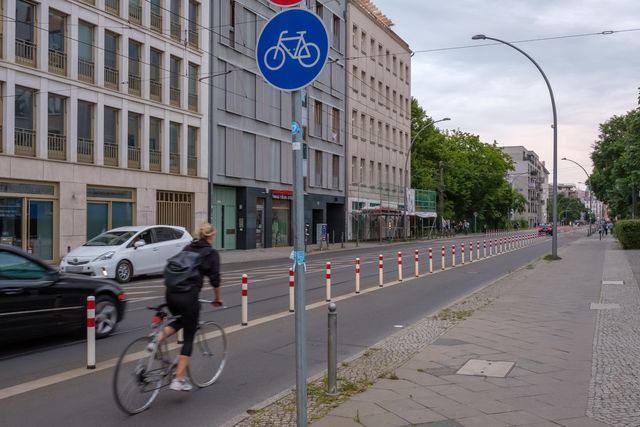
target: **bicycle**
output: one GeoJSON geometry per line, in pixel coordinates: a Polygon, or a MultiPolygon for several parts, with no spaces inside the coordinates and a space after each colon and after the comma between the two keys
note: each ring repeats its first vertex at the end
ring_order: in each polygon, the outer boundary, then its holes
{"type": "MultiPolygon", "coordinates": [[[[177,365],[178,355],[171,356],[170,351],[178,348],[177,344],[168,344],[166,339],[158,346],[160,333],[171,321],[180,317],[169,315],[166,303],[156,307],[146,307],[155,312],[152,321],[152,331],[149,336],[137,338],[124,349],[116,365],[112,384],[114,397],[117,405],[123,412],[132,415],[142,412],[152,404],[162,388],[167,387],[173,378],[177,365]],[[151,342],[156,343],[151,351],[147,350],[151,342]]],[[[187,372],[193,384],[200,388],[212,385],[220,376],[226,364],[227,352],[227,339],[224,329],[218,324],[212,321],[200,321],[194,338],[193,351],[187,372]]],[[[211,301],[199,299],[200,303],[211,303],[211,301]]]]}
{"type": "Polygon", "coordinates": [[[280,35],[276,45],[271,47],[265,52],[264,59],[265,66],[272,71],[276,71],[283,67],[287,56],[298,61],[301,66],[306,68],[310,68],[316,65],[320,59],[320,49],[317,44],[305,40],[306,31],[296,32],[297,36],[285,37],[289,32],[284,30],[280,35]],[[291,49],[287,47],[287,43],[294,46],[291,42],[295,42],[295,49],[291,49]]]}

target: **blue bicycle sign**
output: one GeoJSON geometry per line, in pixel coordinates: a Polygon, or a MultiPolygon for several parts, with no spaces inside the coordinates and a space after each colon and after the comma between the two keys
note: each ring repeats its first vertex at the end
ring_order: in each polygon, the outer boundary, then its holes
{"type": "Polygon", "coordinates": [[[327,60],[329,48],[329,40],[327,30],[319,17],[311,12],[303,9],[289,9],[277,14],[266,24],[259,37],[256,52],[256,57],[259,69],[265,80],[278,89],[292,91],[302,88],[313,82],[322,71],[327,60]]]}

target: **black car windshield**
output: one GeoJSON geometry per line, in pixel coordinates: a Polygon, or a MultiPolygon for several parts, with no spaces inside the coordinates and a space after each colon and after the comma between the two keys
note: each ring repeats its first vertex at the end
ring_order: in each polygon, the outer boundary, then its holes
{"type": "Polygon", "coordinates": [[[83,245],[84,246],[118,246],[123,244],[131,238],[137,232],[133,231],[111,231],[100,234],[83,245]]]}

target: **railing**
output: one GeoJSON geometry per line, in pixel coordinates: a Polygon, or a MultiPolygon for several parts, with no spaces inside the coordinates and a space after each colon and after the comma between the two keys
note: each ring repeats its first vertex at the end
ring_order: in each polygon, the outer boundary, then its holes
{"type": "Polygon", "coordinates": [[[150,24],[152,29],[158,32],[162,33],[163,27],[162,29],[163,22],[162,15],[151,10],[150,15],[150,24]]]}
{"type": "Polygon", "coordinates": [[[37,46],[33,43],[27,40],[15,39],[15,52],[16,62],[20,64],[34,67],[36,66],[36,62],[37,46]]]}
{"type": "Polygon", "coordinates": [[[129,5],[129,20],[134,23],[141,24],[142,22],[142,7],[131,3],[129,5]]]}
{"type": "Polygon", "coordinates": [[[197,95],[189,94],[188,97],[188,106],[189,110],[194,111],[198,111],[198,97],[197,95]]]}
{"type": "Polygon", "coordinates": [[[177,174],[181,173],[180,172],[180,155],[178,154],[173,153],[171,154],[170,155],[170,173],[177,174]]]}
{"type": "Polygon", "coordinates": [[[187,171],[188,175],[193,176],[197,176],[197,157],[193,156],[188,156],[187,162],[188,164],[187,171]]]}
{"type": "Polygon", "coordinates": [[[150,95],[151,99],[160,102],[162,101],[162,84],[159,82],[154,81],[150,81],[150,95]]]}
{"type": "Polygon", "coordinates": [[[95,1],[93,0],[80,0],[81,2],[92,5],[95,5],[95,1]]]}
{"type": "Polygon", "coordinates": [[[77,138],[77,161],[84,163],[94,163],[94,145],[93,140],[89,139],[81,138],[77,138]]]}
{"type": "Polygon", "coordinates": [[[67,57],[66,53],[60,51],[49,49],[48,59],[49,69],[50,72],[62,75],[66,75],[67,63],[67,57]]]}
{"type": "Polygon", "coordinates": [[[60,134],[48,133],[48,158],[56,160],[66,160],[66,136],[60,134]]]}
{"type": "Polygon", "coordinates": [[[199,35],[197,30],[191,30],[191,28],[188,32],[188,42],[190,46],[197,48],[199,47],[199,35]]]}
{"type": "Polygon", "coordinates": [[[114,142],[105,142],[103,146],[104,160],[104,165],[109,166],[113,166],[117,167],[119,163],[119,152],[118,145],[114,142]]]}
{"type": "Polygon", "coordinates": [[[138,75],[129,74],[128,81],[129,94],[131,94],[139,96],[141,95],[141,77],[138,75]]]}
{"type": "Polygon", "coordinates": [[[17,155],[24,156],[35,157],[36,151],[35,140],[36,142],[36,134],[35,130],[18,128],[15,128],[14,132],[15,154],[17,155]]]}
{"type": "Polygon", "coordinates": [[[170,33],[171,37],[179,41],[181,41],[181,26],[179,22],[171,22],[170,25],[170,33]]]}
{"type": "Polygon", "coordinates": [[[176,88],[170,87],[170,101],[171,105],[175,106],[180,107],[181,103],[180,100],[181,96],[181,92],[179,88],[176,88]]]}
{"type": "Polygon", "coordinates": [[[114,15],[119,16],[120,8],[119,9],[120,4],[120,0],[105,0],[105,10],[110,13],[114,15]]]}
{"type": "Polygon", "coordinates": [[[90,83],[94,83],[94,63],[83,59],[78,59],[78,79],[90,83]]]}
{"type": "Polygon", "coordinates": [[[105,66],[104,71],[104,76],[105,86],[112,89],[119,90],[119,70],[110,68],[105,66]]]}
{"type": "Polygon", "coordinates": [[[161,151],[153,150],[149,149],[149,162],[150,170],[153,171],[161,171],[162,153],[161,151]]]}
{"type": "Polygon", "coordinates": [[[140,148],[136,147],[128,147],[128,168],[136,169],[140,169],[140,148]]]}

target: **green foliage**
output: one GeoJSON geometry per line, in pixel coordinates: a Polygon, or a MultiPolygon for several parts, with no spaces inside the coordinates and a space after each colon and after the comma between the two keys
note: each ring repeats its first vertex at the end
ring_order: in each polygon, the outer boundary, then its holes
{"type": "Polygon", "coordinates": [[[623,220],[616,222],[613,232],[614,236],[619,240],[624,249],[640,249],[640,220],[623,220]]]}
{"type": "MultiPolygon", "coordinates": [[[[568,198],[563,194],[558,194],[558,222],[565,224],[582,219],[582,214],[588,211],[587,207],[577,198],[568,198]]],[[[548,218],[552,218],[552,205],[550,202],[547,207],[548,218]]]]}

